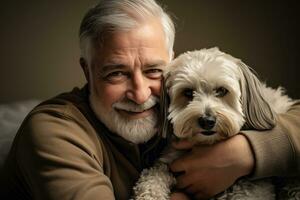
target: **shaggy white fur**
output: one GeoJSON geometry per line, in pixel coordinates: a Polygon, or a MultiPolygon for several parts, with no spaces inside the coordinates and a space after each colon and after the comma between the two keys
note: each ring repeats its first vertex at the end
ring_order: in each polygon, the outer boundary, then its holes
{"type": "MultiPolygon", "coordinates": [[[[168,120],[172,124],[174,133],[179,138],[187,138],[197,142],[199,144],[212,144],[236,135],[243,127],[258,130],[265,130],[272,129],[276,124],[276,118],[278,113],[284,113],[295,103],[292,99],[285,95],[283,89],[279,88],[275,90],[260,82],[251,69],[239,59],[235,58],[230,55],[220,51],[217,47],[184,53],[171,62],[164,75],[165,77],[166,95],[170,96],[170,102],[162,106],[168,106],[168,120]]],[[[289,180],[285,178],[285,184],[279,186],[273,183],[271,179],[267,179],[252,181],[243,179],[236,182],[232,187],[221,194],[213,198],[218,200],[227,199],[268,200],[275,199],[300,199],[300,181],[293,179],[289,180]]],[[[167,164],[177,157],[177,153],[169,149],[152,169],[146,169],[142,174],[134,189],[134,198],[140,200],[168,199],[171,187],[175,180],[167,169],[167,164]]]]}

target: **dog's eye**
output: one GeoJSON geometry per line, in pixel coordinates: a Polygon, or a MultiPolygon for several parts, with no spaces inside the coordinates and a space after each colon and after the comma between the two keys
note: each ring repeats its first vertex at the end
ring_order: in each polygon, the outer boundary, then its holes
{"type": "Polygon", "coordinates": [[[216,95],[216,97],[224,97],[228,92],[228,90],[227,89],[223,87],[218,87],[220,88],[215,89],[216,95]]]}
{"type": "Polygon", "coordinates": [[[193,98],[193,89],[188,88],[188,89],[183,90],[183,95],[188,98],[191,99],[193,98]]]}

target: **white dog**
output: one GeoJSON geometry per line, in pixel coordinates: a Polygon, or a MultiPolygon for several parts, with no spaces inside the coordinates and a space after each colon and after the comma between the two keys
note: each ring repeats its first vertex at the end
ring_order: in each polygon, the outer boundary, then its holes
{"type": "MultiPolygon", "coordinates": [[[[168,131],[168,121],[172,126],[174,134],[179,138],[187,138],[197,142],[197,144],[212,144],[230,137],[238,133],[242,128],[247,129],[265,130],[273,128],[276,124],[276,115],[285,112],[290,108],[294,101],[287,96],[283,94],[283,89],[279,88],[275,90],[268,87],[259,81],[250,68],[240,60],[220,51],[217,47],[184,53],[171,62],[164,75],[165,79],[165,89],[166,95],[162,95],[165,99],[170,98],[164,107],[167,111],[166,120],[164,124],[164,132],[168,131]]],[[[134,199],[152,200],[157,199],[161,200],[169,198],[170,188],[174,185],[176,180],[168,170],[167,164],[171,162],[180,155],[177,150],[168,148],[159,161],[155,164],[153,168],[144,170],[134,189],[134,199]]],[[[242,179],[229,189],[214,199],[275,199],[275,190],[274,186],[270,180],[263,180],[254,182],[242,179]]],[[[292,193],[300,192],[300,184],[295,180],[294,185],[286,186],[287,190],[298,187],[298,191],[292,193]]]]}

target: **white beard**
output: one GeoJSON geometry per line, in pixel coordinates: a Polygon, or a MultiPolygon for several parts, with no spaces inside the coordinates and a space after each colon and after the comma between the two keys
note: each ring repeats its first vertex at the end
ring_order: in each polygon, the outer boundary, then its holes
{"type": "Polygon", "coordinates": [[[157,133],[157,127],[156,129],[158,118],[157,113],[153,113],[153,114],[144,118],[134,119],[129,119],[120,114],[116,109],[117,108],[124,110],[131,111],[140,111],[149,109],[156,105],[159,99],[153,96],[152,96],[143,104],[139,105],[127,100],[120,101],[113,104],[111,111],[107,112],[107,111],[98,99],[94,98],[92,94],[90,97],[90,103],[93,110],[100,121],[111,131],[117,134],[126,140],[136,144],[147,142],[149,140],[157,133]]]}

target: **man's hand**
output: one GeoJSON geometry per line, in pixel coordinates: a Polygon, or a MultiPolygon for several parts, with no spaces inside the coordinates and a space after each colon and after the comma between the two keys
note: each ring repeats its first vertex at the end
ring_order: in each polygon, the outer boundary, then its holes
{"type": "Polygon", "coordinates": [[[191,151],[182,157],[171,163],[170,167],[173,172],[184,172],[183,174],[177,177],[177,188],[182,189],[187,193],[192,195],[197,199],[205,199],[213,196],[223,191],[229,187],[239,178],[248,174],[252,171],[254,164],[254,160],[251,148],[246,138],[242,135],[237,135],[229,139],[210,146],[195,146],[190,142],[186,141],[182,141],[172,144],[177,149],[190,149],[191,151]]]}
{"type": "Polygon", "coordinates": [[[175,192],[171,194],[170,199],[171,200],[189,200],[190,198],[186,195],[183,193],[179,192],[175,192]]]}

